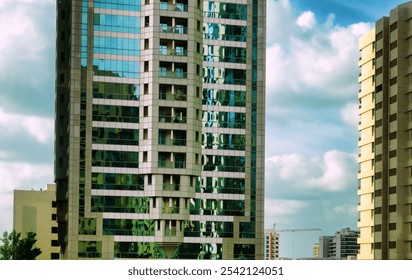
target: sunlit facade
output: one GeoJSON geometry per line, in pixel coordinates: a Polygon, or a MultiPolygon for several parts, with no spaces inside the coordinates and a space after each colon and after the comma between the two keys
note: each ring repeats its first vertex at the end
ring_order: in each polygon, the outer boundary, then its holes
{"type": "Polygon", "coordinates": [[[357,259],[412,259],[412,104],[412,71],[411,67],[412,47],[412,24],[412,2],[408,2],[393,9],[388,17],[384,17],[376,22],[375,28],[361,38],[360,43],[361,56],[360,61],[361,72],[359,80],[361,87],[359,94],[360,107],[359,170],[359,222],[360,236],[358,240],[361,248],[357,259]]]}
{"type": "Polygon", "coordinates": [[[161,258],[204,259],[263,259],[264,155],[265,61],[265,25],[266,1],[250,0],[237,1],[141,0],[74,0],[57,2],[56,107],[55,177],[56,181],[60,247],[64,259],[161,258]]]}

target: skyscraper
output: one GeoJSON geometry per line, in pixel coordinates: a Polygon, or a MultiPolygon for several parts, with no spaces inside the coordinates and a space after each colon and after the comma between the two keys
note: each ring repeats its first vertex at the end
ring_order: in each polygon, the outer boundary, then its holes
{"type": "Polygon", "coordinates": [[[265,27],[266,1],[251,0],[235,1],[143,0],[58,0],[57,4],[56,111],[55,172],[60,247],[64,259],[163,258],[208,259],[263,259],[264,156],[265,64],[265,27]]]}
{"type": "Polygon", "coordinates": [[[412,2],[407,2],[392,10],[389,17],[384,17],[377,21],[375,28],[360,39],[360,46],[361,56],[359,62],[361,69],[360,77],[359,106],[360,117],[359,130],[359,204],[358,208],[360,236],[358,240],[360,247],[359,259],[412,259],[412,129],[412,78],[411,62],[412,52],[412,27],[411,23],[412,15],[412,2]]]}

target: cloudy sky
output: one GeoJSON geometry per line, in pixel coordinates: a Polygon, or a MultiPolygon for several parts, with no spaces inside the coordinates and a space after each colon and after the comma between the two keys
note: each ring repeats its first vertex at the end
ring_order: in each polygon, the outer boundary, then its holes
{"type": "MultiPolygon", "coordinates": [[[[321,232],[281,232],[281,257],[307,257],[312,255],[312,246],[321,235],[330,235],[344,227],[356,228],[357,214],[357,114],[358,38],[372,28],[375,21],[404,1],[388,0],[315,0],[267,0],[267,84],[266,179],[265,226],[269,228],[276,222],[278,229],[321,228],[321,232]]],[[[53,149],[55,4],[55,0],[0,0],[0,220],[0,233],[12,228],[13,189],[43,188],[53,181],[53,149]]]]}

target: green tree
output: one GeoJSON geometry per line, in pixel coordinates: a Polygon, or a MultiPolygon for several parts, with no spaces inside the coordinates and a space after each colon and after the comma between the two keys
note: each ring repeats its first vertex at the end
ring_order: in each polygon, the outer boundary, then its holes
{"type": "Polygon", "coordinates": [[[41,254],[41,250],[34,246],[36,242],[36,233],[32,232],[28,232],[26,238],[21,238],[21,233],[17,233],[14,229],[11,233],[5,232],[4,231],[2,239],[3,243],[0,247],[0,260],[34,260],[37,256],[41,254]]]}

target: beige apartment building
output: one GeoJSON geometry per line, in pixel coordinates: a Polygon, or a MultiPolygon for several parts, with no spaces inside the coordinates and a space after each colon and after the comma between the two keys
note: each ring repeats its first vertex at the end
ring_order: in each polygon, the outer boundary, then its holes
{"type": "Polygon", "coordinates": [[[265,229],[265,241],[264,246],[265,260],[275,260],[279,259],[279,233],[274,229],[265,229]]]}
{"type": "Polygon", "coordinates": [[[360,56],[359,63],[360,69],[359,112],[360,116],[359,129],[359,185],[358,189],[359,201],[358,207],[360,236],[358,240],[361,248],[357,259],[412,259],[412,66],[412,2],[408,2],[393,9],[388,17],[384,17],[377,21],[375,28],[360,39],[360,56]]]}
{"type": "Polygon", "coordinates": [[[54,184],[48,184],[46,189],[32,190],[14,190],[14,204],[13,229],[17,232],[22,234],[22,238],[24,238],[27,232],[35,232],[37,240],[35,246],[43,252],[35,259],[40,260],[44,260],[59,259],[59,247],[57,239],[57,226],[56,203],[56,190],[54,184]]]}
{"type": "Polygon", "coordinates": [[[227,0],[223,1],[183,0],[72,0],[57,2],[56,104],[55,175],[60,245],[63,259],[166,258],[195,259],[263,259],[265,99],[266,0],[227,0]]]}

